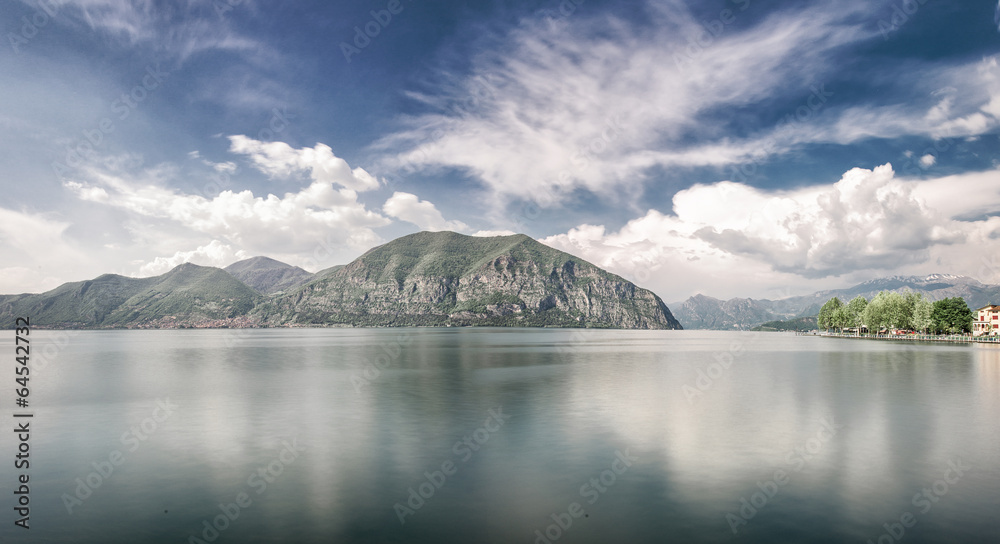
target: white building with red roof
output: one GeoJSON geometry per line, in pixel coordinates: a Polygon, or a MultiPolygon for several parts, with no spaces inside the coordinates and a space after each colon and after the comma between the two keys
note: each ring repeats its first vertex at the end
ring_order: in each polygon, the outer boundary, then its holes
{"type": "Polygon", "coordinates": [[[973,323],[972,331],[974,336],[988,335],[991,334],[996,335],[1000,334],[1000,306],[991,304],[980,309],[976,310],[976,319],[973,323]]]}

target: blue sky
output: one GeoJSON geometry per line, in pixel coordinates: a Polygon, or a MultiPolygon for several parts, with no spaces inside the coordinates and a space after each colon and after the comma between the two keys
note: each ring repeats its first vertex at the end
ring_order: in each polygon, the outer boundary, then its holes
{"type": "Polygon", "coordinates": [[[142,277],[162,273],[184,261],[221,267],[248,256],[266,255],[312,270],[348,262],[375,245],[418,230],[448,230],[481,235],[522,232],[622,275],[674,302],[695,294],[778,298],[894,274],[957,273],[1000,284],[1000,138],[1000,6],[994,1],[836,1],[465,1],[376,0],[364,2],[17,0],[1,8],[0,149],[0,293],[35,292],[109,272],[142,277]]]}

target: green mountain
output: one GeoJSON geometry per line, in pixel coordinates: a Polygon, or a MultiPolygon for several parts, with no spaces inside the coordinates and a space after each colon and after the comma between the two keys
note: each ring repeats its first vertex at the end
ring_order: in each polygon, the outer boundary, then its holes
{"type": "Polygon", "coordinates": [[[18,316],[30,316],[33,326],[102,328],[106,327],[147,328],[199,326],[244,326],[249,324],[244,315],[264,300],[262,296],[221,269],[190,264],[182,264],[165,274],[155,277],[138,279],[109,274],[88,281],[68,283],[45,293],[10,296],[0,299],[0,327],[11,327],[18,316]]]}
{"type": "Polygon", "coordinates": [[[681,329],[660,297],[572,255],[550,248],[526,236],[474,237],[448,232],[423,232],[406,236],[370,250],[350,264],[333,269],[295,291],[272,299],[252,312],[266,325],[300,324],[374,326],[460,326],[469,325],[593,327],[655,329],[681,329]]]}
{"type": "Polygon", "coordinates": [[[266,257],[258,256],[231,264],[223,269],[237,279],[262,294],[269,294],[291,290],[311,280],[315,276],[304,269],[266,257]]]}
{"type": "Polygon", "coordinates": [[[33,326],[95,328],[242,327],[305,325],[384,326],[443,326],[460,325],[597,327],[608,328],[672,329],[681,327],[658,296],[580,259],[541,244],[524,235],[486,238],[466,236],[449,232],[421,232],[374,248],[348,265],[335,266],[313,275],[301,269],[260,256],[221,269],[184,264],[161,276],[139,279],[107,274],[88,281],[68,283],[42,294],[0,295],[0,327],[11,328],[18,316],[29,316],[33,326]]]}
{"type": "Polygon", "coordinates": [[[818,328],[816,317],[801,317],[788,320],[769,321],[751,329],[753,331],[794,331],[807,332],[818,328]]]}

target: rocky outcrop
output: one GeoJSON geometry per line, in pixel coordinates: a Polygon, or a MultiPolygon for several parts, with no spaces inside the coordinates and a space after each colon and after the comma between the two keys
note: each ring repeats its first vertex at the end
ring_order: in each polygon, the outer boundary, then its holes
{"type": "Polygon", "coordinates": [[[255,311],[264,323],[278,325],[283,323],[376,326],[446,326],[450,325],[553,326],[652,329],[681,329],[664,303],[655,294],[573,256],[548,247],[524,235],[486,238],[471,237],[449,232],[424,232],[400,238],[368,252],[352,263],[302,287],[298,291],[272,300],[255,311]]]}

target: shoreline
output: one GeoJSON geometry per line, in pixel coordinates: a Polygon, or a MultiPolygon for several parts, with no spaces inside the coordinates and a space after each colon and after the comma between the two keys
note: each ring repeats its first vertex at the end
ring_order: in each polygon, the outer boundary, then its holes
{"type": "Polygon", "coordinates": [[[825,332],[814,333],[808,332],[796,332],[796,335],[835,338],[900,341],[939,343],[972,344],[1000,344],[1000,336],[986,336],[978,337],[959,335],[949,335],[945,336],[918,334],[914,335],[874,334],[829,333],[825,332]]]}

